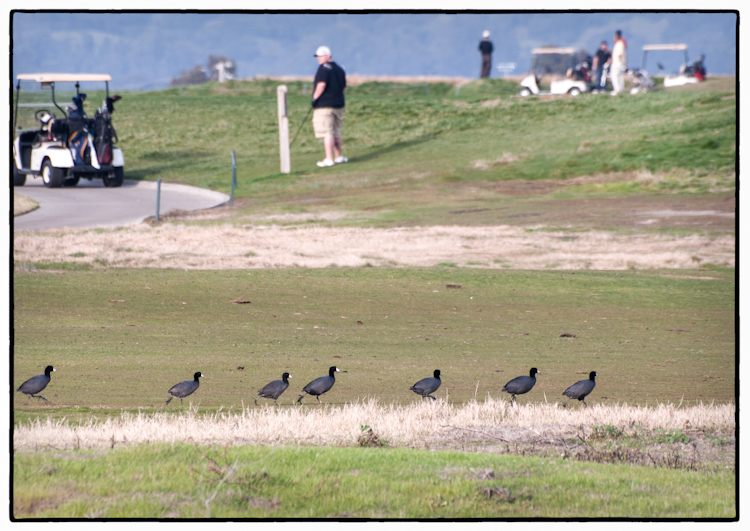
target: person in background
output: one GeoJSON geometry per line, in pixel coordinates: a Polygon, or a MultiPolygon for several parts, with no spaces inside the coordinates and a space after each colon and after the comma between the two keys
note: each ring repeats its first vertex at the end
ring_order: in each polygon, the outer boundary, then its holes
{"type": "Polygon", "coordinates": [[[625,41],[622,37],[622,32],[618,29],[615,33],[615,41],[612,52],[611,69],[610,76],[612,80],[613,90],[612,95],[616,95],[623,91],[624,87],[624,73],[627,68],[627,58],[626,45],[625,41]]]}
{"type": "Polygon", "coordinates": [[[592,61],[592,68],[594,72],[594,88],[602,90],[606,88],[606,78],[602,79],[603,70],[606,63],[611,60],[611,55],[607,41],[602,41],[592,61]]]}
{"type": "Polygon", "coordinates": [[[490,34],[489,30],[485,30],[483,33],[483,38],[478,48],[482,56],[480,78],[488,78],[490,75],[492,61],[493,43],[489,40],[490,34]]]}
{"type": "Polygon", "coordinates": [[[345,103],[344,93],[346,88],[346,76],[344,71],[341,67],[331,60],[331,50],[326,46],[319,46],[314,55],[317,59],[319,66],[313,82],[314,90],[311,103],[314,110],[313,115],[313,127],[316,138],[322,138],[324,142],[325,158],[316,165],[320,167],[328,167],[338,163],[348,162],[347,158],[342,155],[342,143],[341,138],[343,114],[345,103]]]}

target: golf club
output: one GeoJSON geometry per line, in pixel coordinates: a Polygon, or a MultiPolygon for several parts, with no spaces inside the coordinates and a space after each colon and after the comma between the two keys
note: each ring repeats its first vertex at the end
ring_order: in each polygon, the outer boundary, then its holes
{"type": "Polygon", "coordinates": [[[298,130],[290,144],[290,148],[294,142],[299,134],[306,121],[309,116],[310,112],[314,109],[311,106],[307,114],[303,120],[298,130]]]}

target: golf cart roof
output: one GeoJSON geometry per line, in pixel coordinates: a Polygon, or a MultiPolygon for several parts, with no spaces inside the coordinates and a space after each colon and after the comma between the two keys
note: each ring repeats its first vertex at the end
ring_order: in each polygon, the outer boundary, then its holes
{"type": "Polygon", "coordinates": [[[687,44],[681,43],[674,43],[672,44],[656,44],[644,45],[642,49],[645,51],[668,50],[687,50],[687,44]]]}
{"type": "Polygon", "coordinates": [[[91,81],[111,81],[111,76],[108,74],[81,74],[59,73],[34,73],[30,74],[18,74],[17,78],[18,80],[42,82],[68,82],[91,81]]]}
{"type": "Polygon", "coordinates": [[[532,54],[536,55],[549,54],[572,54],[576,52],[575,48],[571,47],[562,48],[560,47],[545,47],[539,48],[532,49],[532,54]]]}

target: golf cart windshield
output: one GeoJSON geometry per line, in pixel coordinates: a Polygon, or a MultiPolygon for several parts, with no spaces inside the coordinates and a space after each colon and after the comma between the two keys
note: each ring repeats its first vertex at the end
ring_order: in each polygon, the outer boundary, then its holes
{"type": "Polygon", "coordinates": [[[569,47],[565,48],[551,47],[537,48],[532,50],[532,59],[531,72],[535,74],[557,74],[564,75],[568,70],[574,66],[575,60],[575,48],[569,47]]]}
{"type": "MultiPolygon", "coordinates": [[[[81,83],[104,83],[105,98],[109,98],[109,83],[112,79],[109,74],[91,73],[23,73],[17,75],[16,104],[14,115],[14,131],[19,127],[19,107],[39,108],[43,107],[56,108],[57,117],[67,117],[70,113],[71,106],[77,108],[79,114],[83,114],[83,102],[86,98],[86,94],[81,92],[81,83]],[[28,101],[21,102],[20,98],[22,81],[27,88],[30,83],[39,83],[40,86],[25,91],[28,101]],[[56,83],[67,83],[67,89],[72,88],[71,83],[75,86],[75,93],[67,93],[60,94],[56,89],[56,83]],[[46,96],[42,96],[38,89],[52,97],[50,103],[46,96]],[[58,101],[62,97],[62,102],[58,101]]],[[[21,120],[22,123],[29,120],[21,120]]],[[[101,85],[97,88],[101,90],[101,85]]]]}
{"type": "Polygon", "coordinates": [[[645,71],[647,58],[649,52],[670,51],[680,51],[684,52],[684,65],[690,64],[689,63],[687,48],[687,44],[681,43],[674,43],[670,44],[656,44],[644,45],[642,49],[644,53],[643,58],[642,67],[645,71]]]}

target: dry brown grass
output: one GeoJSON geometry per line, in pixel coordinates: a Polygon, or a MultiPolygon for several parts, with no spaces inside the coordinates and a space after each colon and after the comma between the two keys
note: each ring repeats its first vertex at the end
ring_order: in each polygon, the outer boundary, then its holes
{"type": "Polygon", "coordinates": [[[39,204],[35,201],[27,197],[14,193],[13,198],[13,212],[14,217],[30,212],[38,208],[39,204]]]}
{"type": "Polygon", "coordinates": [[[74,262],[97,267],[108,266],[195,269],[232,269],[286,267],[318,268],[331,266],[358,267],[367,265],[404,267],[434,266],[443,262],[470,267],[528,269],[537,270],[695,268],[707,263],[735,267],[735,240],[733,236],[641,234],[624,234],[602,231],[547,230],[543,227],[518,227],[507,225],[475,227],[441,226],[379,229],[367,228],[285,227],[280,226],[223,224],[201,226],[164,223],[152,226],[145,224],[110,230],[57,230],[14,233],[13,253],[16,264],[43,262],[74,262]]]}
{"type": "Polygon", "coordinates": [[[587,408],[571,407],[566,409],[557,404],[512,406],[505,400],[489,398],[482,402],[473,401],[456,407],[444,401],[419,401],[409,405],[381,404],[376,398],[339,406],[268,406],[204,414],[194,407],[180,414],[161,412],[146,414],[124,414],[104,421],[92,420],[75,426],[64,420],[39,419],[16,427],[13,432],[13,450],[30,450],[49,447],[61,449],[82,448],[110,448],[116,445],[187,442],[200,444],[283,445],[356,445],[364,426],[369,426],[378,437],[393,446],[421,448],[427,445],[450,447],[456,440],[466,440],[464,435],[473,433],[483,440],[510,443],[557,440],[573,436],[583,427],[590,433],[596,426],[613,426],[624,432],[635,430],[699,430],[733,432],[735,425],[735,408],[733,404],[717,405],[637,407],[626,405],[594,405],[587,408]]]}

